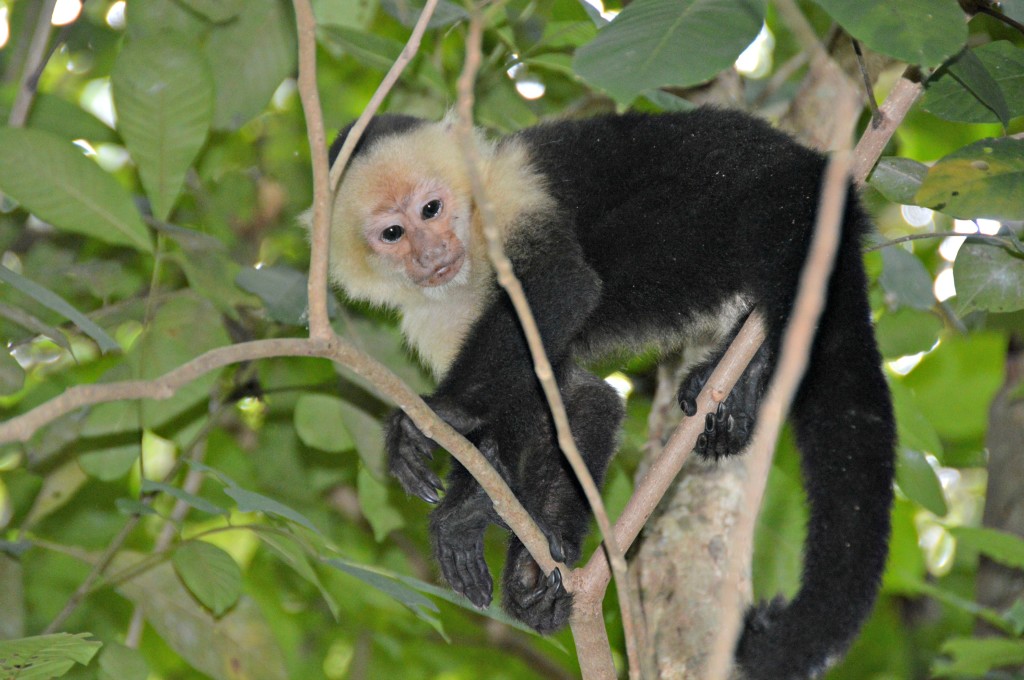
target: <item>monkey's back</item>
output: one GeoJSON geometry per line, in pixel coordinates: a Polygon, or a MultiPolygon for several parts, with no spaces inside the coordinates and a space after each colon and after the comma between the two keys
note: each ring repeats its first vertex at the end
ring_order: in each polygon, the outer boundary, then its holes
{"type": "MultiPolygon", "coordinates": [[[[747,306],[766,300],[788,306],[814,225],[825,156],[804,147],[762,121],[737,111],[702,108],[690,112],[654,115],[630,114],[550,123],[525,130],[511,137],[528,145],[535,168],[546,177],[549,190],[564,210],[588,261],[601,276],[610,307],[597,310],[600,327],[591,329],[595,345],[604,345],[604,336],[636,335],[638,325],[649,325],[652,336],[674,326],[686,334],[706,316],[720,314],[722,306],[739,299],[747,306]]],[[[847,211],[846,239],[856,245],[867,223],[851,191],[852,202],[847,211]]]]}

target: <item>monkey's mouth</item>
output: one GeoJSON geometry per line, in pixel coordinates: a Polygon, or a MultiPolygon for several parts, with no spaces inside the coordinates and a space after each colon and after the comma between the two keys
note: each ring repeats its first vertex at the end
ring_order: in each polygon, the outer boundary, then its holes
{"type": "Polygon", "coordinates": [[[420,287],[436,287],[447,283],[457,276],[463,265],[465,260],[465,252],[458,254],[448,262],[436,267],[433,272],[419,282],[420,287]]]}

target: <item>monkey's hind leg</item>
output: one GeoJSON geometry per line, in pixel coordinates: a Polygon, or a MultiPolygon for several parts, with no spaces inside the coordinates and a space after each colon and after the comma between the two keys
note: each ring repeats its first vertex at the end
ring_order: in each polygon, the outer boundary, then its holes
{"type": "MultiPolygon", "coordinates": [[[[766,341],[758,350],[731,391],[714,412],[706,415],[704,432],[699,436],[694,450],[702,457],[716,459],[742,452],[749,445],[761,399],[766,389],[771,372],[771,352],[766,341]]],[[[726,344],[692,369],[683,382],[678,394],[679,403],[685,415],[692,416],[697,412],[696,399],[724,354],[732,338],[726,344]]]]}
{"type": "MultiPolygon", "coordinates": [[[[571,566],[579,558],[583,539],[589,524],[589,507],[582,490],[558,446],[549,424],[521,450],[524,458],[517,466],[520,476],[515,489],[521,500],[547,536],[553,557],[571,566]]],[[[617,446],[617,435],[624,413],[622,401],[613,388],[599,378],[573,366],[562,383],[562,393],[574,438],[595,482],[600,486],[609,461],[617,446]]],[[[561,574],[556,570],[546,575],[518,539],[512,536],[503,577],[503,606],[509,614],[542,633],[551,633],[566,625],[572,608],[572,596],[564,588],[561,574]]],[[[537,415],[550,423],[550,414],[537,415]]]]}

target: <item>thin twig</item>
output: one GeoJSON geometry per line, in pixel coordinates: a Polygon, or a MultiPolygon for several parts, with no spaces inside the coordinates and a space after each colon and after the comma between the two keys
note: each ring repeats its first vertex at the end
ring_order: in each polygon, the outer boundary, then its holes
{"type": "Polygon", "coordinates": [[[983,1],[978,3],[978,11],[994,18],[1012,27],[1024,35],[1024,25],[1013,18],[1001,12],[995,10],[983,1]]]}
{"type": "Polygon", "coordinates": [[[407,43],[365,108],[363,112],[354,124],[331,169],[331,184],[332,192],[336,192],[340,183],[340,179],[351,155],[360,137],[385,98],[399,78],[401,74],[417,53],[424,34],[439,0],[427,0],[407,43]]]}
{"type": "Polygon", "coordinates": [[[864,83],[866,99],[869,107],[872,113],[872,126],[876,127],[881,124],[882,117],[876,100],[874,94],[872,80],[866,64],[859,40],[850,38],[856,55],[856,60],[864,83]]]}
{"type": "MultiPolygon", "coordinates": [[[[615,574],[623,620],[631,677],[639,678],[639,660],[635,647],[635,624],[632,603],[635,599],[629,596],[626,562],[622,553],[614,542],[610,523],[598,489],[576,446],[559,389],[542,343],[539,330],[522,288],[502,247],[493,207],[481,178],[481,161],[475,144],[472,126],[475,78],[482,58],[481,50],[483,23],[478,7],[471,14],[464,69],[458,81],[459,138],[469,172],[474,198],[481,215],[490,258],[496,270],[499,283],[509,295],[524,331],[534,363],[535,369],[551,411],[559,445],[582,487],[600,528],[615,574]]],[[[572,584],[567,581],[566,588],[571,590],[572,584]]]]}
{"type": "MultiPolygon", "coordinates": [[[[693,417],[685,417],[666,445],[661,455],[637,483],[634,492],[616,523],[614,531],[620,549],[627,551],[670,486],[704,430],[706,414],[713,412],[729,393],[766,337],[760,314],[756,310],[746,320],[696,399],[697,411],[693,417]]],[[[595,554],[581,571],[580,584],[582,588],[590,588],[593,583],[607,580],[609,576],[607,561],[599,554],[595,554]]]]}
{"type": "Polygon", "coordinates": [[[978,233],[965,233],[953,231],[942,231],[908,235],[883,242],[865,249],[865,252],[871,252],[903,243],[916,240],[955,237],[968,237],[986,240],[993,244],[1008,248],[1014,248],[1014,244],[1008,239],[995,235],[991,235],[978,233]]]}
{"type": "Polygon", "coordinates": [[[735,555],[729,561],[729,574],[723,582],[721,627],[708,667],[708,678],[724,678],[732,664],[733,651],[741,623],[740,587],[743,572],[748,566],[756,522],[776,442],[786,413],[805,370],[817,322],[824,307],[829,279],[838,247],[852,159],[848,149],[856,114],[852,101],[844,98],[837,116],[836,142],[841,144],[845,132],[846,148],[832,155],[825,172],[814,233],[805,265],[801,274],[797,298],[783,337],[780,358],[764,402],[759,410],[749,456],[748,473],[743,492],[747,505],[733,534],[735,555]]]}
{"type": "MultiPolygon", "coordinates": [[[[615,536],[620,549],[626,550],[634,541],[675,479],[704,429],[706,415],[713,412],[734,386],[765,338],[764,327],[760,314],[756,311],[750,315],[714,370],[696,400],[698,410],[694,416],[685,418],[673,434],[661,455],[637,483],[633,493],[615,525],[615,536]]],[[[587,624],[582,613],[595,612],[600,619],[600,598],[611,577],[608,561],[603,553],[595,553],[584,567],[573,572],[578,584],[574,606],[573,630],[575,635],[579,624],[587,624]]],[[[587,637],[576,633],[577,652],[584,678],[614,677],[614,668],[603,658],[601,645],[591,644],[587,637]]]]}
{"type": "Polygon", "coordinates": [[[332,208],[326,140],[321,107],[316,80],[316,29],[315,18],[309,0],[293,0],[297,26],[299,67],[297,85],[303,107],[310,150],[314,190],[311,237],[311,251],[307,287],[310,336],[319,339],[328,339],[332,333],[327,308],[327,284],[329,232],[332,208]]]}
{"type": "Polygon", "coordinates": [[[70,597],[62,609],[42,632],[42,636],[57,632],[70,615],[74,612],[91,590],[93,585],[97,581],[113,560],[129,536],[141,519],[141,515],[132,515],[97,560],[84,580],[70,597]]]}

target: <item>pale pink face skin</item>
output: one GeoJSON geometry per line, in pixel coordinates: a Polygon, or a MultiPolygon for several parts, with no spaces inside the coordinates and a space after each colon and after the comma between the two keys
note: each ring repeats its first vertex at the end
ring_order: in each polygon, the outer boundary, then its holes
{"type": "Polygon", "coordinates": [[[458,218],[453,209],[452,195],[445,187],[431,182],[422,182],[400,196],[393,196],[373,210],[364,231],[365,240],[375,252],[404,271],[409,280],[422,288],[432,288],[449,282],[458,274],[466,260],[466,249],[455,228],[455,222],[458,218]]]}

